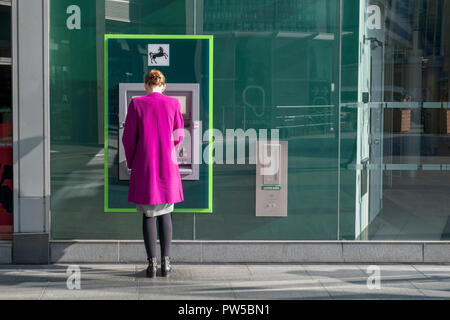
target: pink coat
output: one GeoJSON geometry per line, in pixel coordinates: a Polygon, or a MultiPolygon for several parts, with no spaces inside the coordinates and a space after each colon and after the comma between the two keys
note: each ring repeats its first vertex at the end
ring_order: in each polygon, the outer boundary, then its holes
{"type": "Polygon", "coordinates": [[[174,147],[183,140],[183,130],[177,130],[178,135],[173,133],[175,129],[185,129],[179,102],[176,98],[166,96],[161,93],[155,92],[148,95],[132,99],[127,112],[122,141],[126,155],[127,165],[131,170],[128,197],[128,201],[136,204],[147,205],[166,203],[176,203],[184,200],[180,174],[174,151],[174,147]]]}

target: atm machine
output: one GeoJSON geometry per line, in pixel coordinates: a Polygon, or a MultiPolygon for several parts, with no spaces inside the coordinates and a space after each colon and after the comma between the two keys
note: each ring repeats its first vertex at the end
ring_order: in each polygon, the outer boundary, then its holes
{"type": "MultiPolygon", "coordinates": [[[[199,132],[200,128],[199,117],[199,84],[192,83],[166,83],[165,95],[174,97],[179,100],[184,121],[185,131],[185,137],[179,147],[177,156],[179,165],[179,169],[182,180],[199,180],[200,138],[199,132]]],[[[129,180],[131,171],[127,166],[125,154],[122,142],[122,138],[127,111],[132,98],[146,95],[145,87],[143,83],[119,83],[119,180],[129,180]]]]}

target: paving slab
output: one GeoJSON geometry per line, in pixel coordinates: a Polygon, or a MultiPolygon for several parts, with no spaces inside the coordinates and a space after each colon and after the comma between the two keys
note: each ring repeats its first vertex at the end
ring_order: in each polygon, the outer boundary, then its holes
{"type": "Polygon", "coordinates": [[[440,299],[445,298],[450,299],[450,281],[442,281],[442,279],[434,277],[428,278],[413,280],[411,282],[414,286],[422,292],[426,297],[431,298],[440,299]]]}
{"type": "Polygon", "coordinates": [[[226,281],[245,280],[251,280],[252,275],[247,265],[205,265],[207,266],[190,267],[190,270],[193,280],[203,281],[218,280],[226,281]]]}
{"type": "Polygon", "coordinates": [[[313,279],[317,279],[319,281],[324,285],[326,284],[338,282],[344,285],[352,285],[356,283],[366,282],[368,275],[357,266],[351,265],[305,265],[304,268],[308,275],[310,275],[313,279]]]}
{"type": "Polygon", "coordinates": [[[245,299],[255,300],[260,299],[450,299],[450,265],[398,264],[380,265],[381,289],[370,289],[366,281],[371,274],[367,272],[368,264],[238,264],[197,265],[183,264],[174,264],[174,270],[168,278],[158,277],[154,279],[146,278],[145,271],[147,266],[143,264],[79,264],[81,279],[81,290],[68,290],[67,285],[69,263],[60,265],[30,265],[22,266],[14,265],[0,266],[0,299],[110,299],[114,300],[135,299],[203,300],[216,299],[228,300],[245,299]]]}
{"type": "Polygon", "coordinates": [[[67,279],[70,274],[65,273],[60,277],[60,281],[56,281],[49,283],[40,299],[46,300],[57,299],[77,299],[86,300],[97,299],[101,300],[106,299],[117,300],[138,299],[138,285],[135,279],[135,269],[133,265],[131,269],[119,269],[113,268],[109,270],[102,268],[98,270],[84,267],[81,267],[80,282],[80,289],[68,289],[67,279]]]}
{"type": "Polygon", "coordinates": [[[387,299],[391,300],[420,299],[424,299],[425,297],[423,293],[416,289],[398,288],[393,288],[381,287],[381,289],[373,289],[371,290],[364,286],[356,286],[348,287],[343,288],[337,288],[327,287],[327,290],[333,299],[346,300],[369,300],[383,300],[387,299]]]}
{"type": "Polygon", "coordinates": [[[0,300],[39,300],[43,294],[44,291],[47,284],[38,283],[40,284],[27,283],[26,285],[16,285],[6,286],[0,285],[0,300]]]}
{"type": "Polygon", "coordinates": [[[440,290],[429,289],[418,286],[419,287],[421,292],[423,293],[425,297],[424,299],[442,300],[443,299],[447,300],[450,299],[450,291],[446,290],[438,289],[440,290]]]}
{"type": "MultiPolygon", "coordinates": [[[[420,280],[424,278],[424,274],[419,271],[411,265],[378,265],[380,272],[381,281],[383,285],[393,287],[398,286],[405,287],[412,287],[412,281],[416,280],[420,280]]],[[[368,270],[365,266],[358,266],[367,274],[367,278],[368,277],[373,274],[373,271],[368,270]]]]}
{"type": "Polygon", "coordinates": [[[139,296],[138,293],[137,286],[131,286],[121,287],[119,286],[113,287],[109,285],[106,286],[100,285],[91,285],[88,287],[82,285],[80,290],[70,290],[63,286],[54,287],[52,286],[47,287],[40,298],[43,300],[74,300],[137,300],[139,296]]]}
{"type": "Polygon", "coordinates": [[[162,279],[152,280],[146,281],[140,280],[138,285],[139,299],[150,300],[157,300],[161,299],[168,300],[212,300],[216,299],[231,300],[235,300],[235,295],[229,283],[228,282],[212,281],[207,283],[194,281],[192,282],[172,282],[168,279],[162,279]]]}
{"type": "Polygon", "coordinates": [[[253,280],[269,280],[274,279],[287,280],[291,279],[294,280],[300,277],[310,277],[302,265],[271,265],[248,265],[248,269],[250,273],[253,280]]]}
{"type": "Polygon", "coordinates": [[[450,280],[450,265],[412,265],[417,271],[428,277],[431,277],[440,278],[443,280],[450,280]]]}
{"type": "Polygon", "coordinates": [[[297,280],[265,280],[267,281],[260,280],[240,282],[232,282],[232,286],[238,300],[239,299],[288,299],[286,300],[295,299],[330,299],[329,295],[320,282],[309,277],[297,280]]]}
{"type": "Polygon", "coordinates": [[[43,286],[50,282],[60,281],[61,278],[67,277],[65,271],[53,270],[50,272],[43,269],[6,269],[0,270],[0,286],[5,285],[11,284],[20,285],[25,285],[29,283],[39,284],[43,286]]]}

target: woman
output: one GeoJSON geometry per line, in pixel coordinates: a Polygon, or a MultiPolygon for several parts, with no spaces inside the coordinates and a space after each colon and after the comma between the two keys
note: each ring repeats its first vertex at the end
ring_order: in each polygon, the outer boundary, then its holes
{"type": "Polygon", "coordinates": [[[163,95],[166,86],[164,74],[157,70],[151,70],[145,77],[146,96],[133,98],[128,108],[122,140],[124,148],[128,167],[131,168],[131,173],[128,196],[128,201],[136,204],[137,211],[143,214],[143,231],[144,241],[149,263],[147,270],[147,276],[152,278],[156,276],[157,266],[156,247],[156,219],[158,223],[161,250],[161,276],[167,276],[171,270],[170,261],[170,249],[172,237],[172,227],[171,214],[175,204],[184,200],[181,179],[175,154],[175,148],[183,139],[184,124],[178,99],[163,95]]]}

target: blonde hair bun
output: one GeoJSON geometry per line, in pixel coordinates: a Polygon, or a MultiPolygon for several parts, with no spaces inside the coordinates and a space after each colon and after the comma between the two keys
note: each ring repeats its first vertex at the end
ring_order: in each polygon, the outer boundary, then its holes
{"type": "Polygon", "coordinates": [[[153,69],[149,72],[148,72],[145,78],[145,82],[148,86],[152,87],[165,86],[165,78],[164,74],[160,71],[155,69],[153,69]]]}

